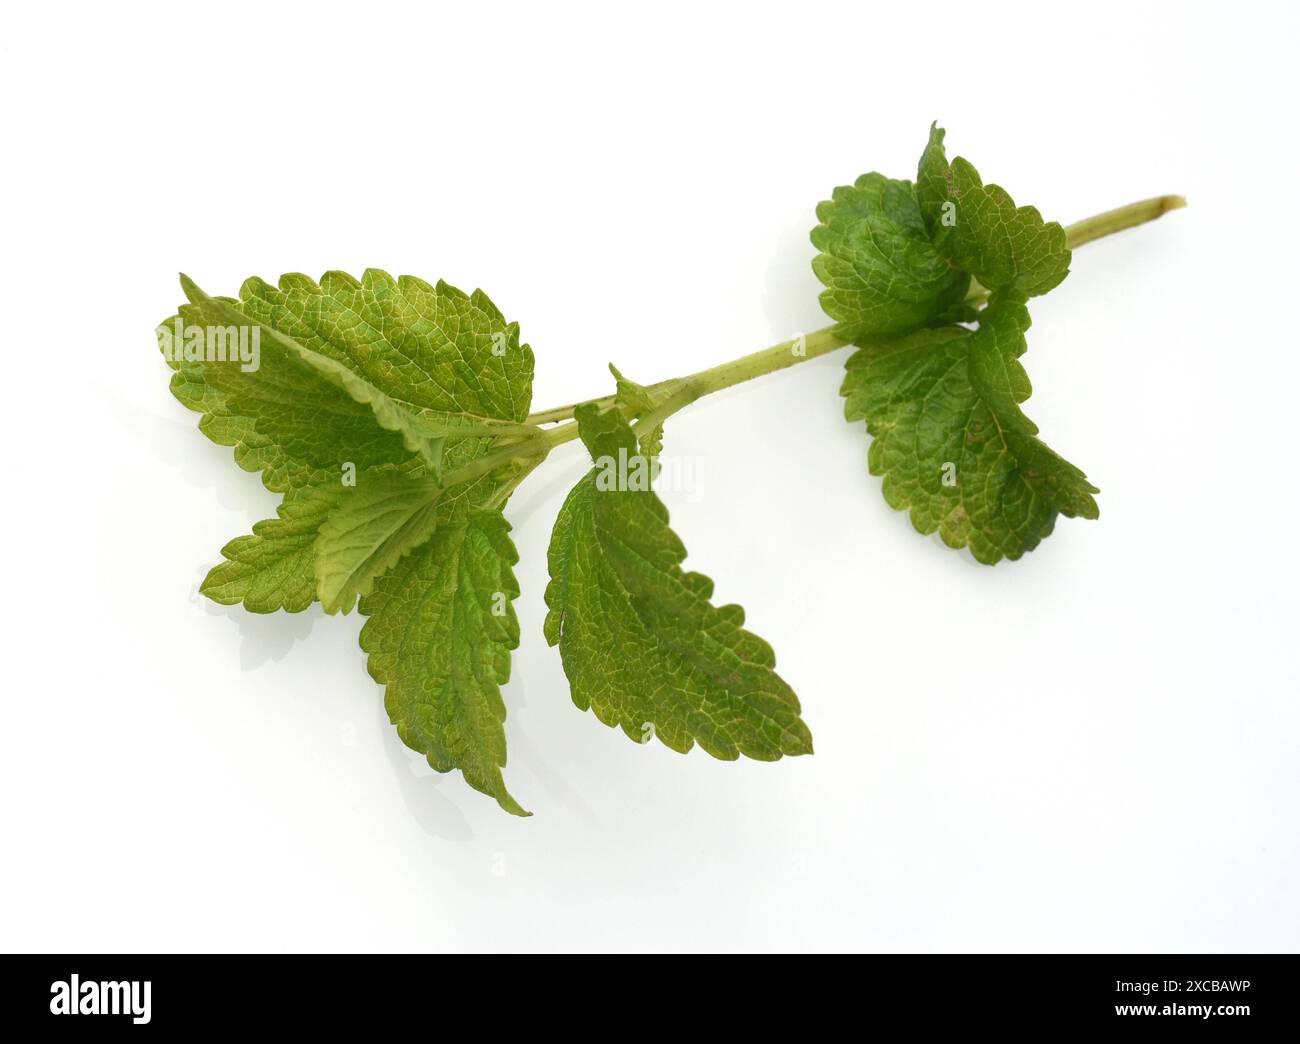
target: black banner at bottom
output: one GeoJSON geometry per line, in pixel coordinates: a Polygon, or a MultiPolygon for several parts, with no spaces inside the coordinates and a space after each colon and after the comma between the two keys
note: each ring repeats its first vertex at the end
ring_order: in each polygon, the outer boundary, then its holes
{"type": "Polygon", "coordinates": [[[784,968],[756,974],[735,964],[724,973],[696,971],[678,957],[659,974],[606,968],[575,986],[556,984],[567,977],[520,966],[490,971],[473,956],[445,956],[102,956],[18,956],[0,988],[5,1028],[101,1035],[264,1029],[342,1032],[406,1027],[430,1033],[453,1016],[459,1021],[484,1018],[478,1032],[494,1030],[501,1010],[550,1022],[557,1011],[581,1010],[588,1027],[606,1030],[631,1017],[656,1021],[674,1007],[727,1010],[729,1019],[802,1022],[838,1012],[923,1028],[1095,1028],[1105,1025],[1212,1027],[1237,1033],[1252,1026],[1276,1032],[1295,1023],[1294,958],[1282,956],[869,956],[838,974],[799,976],[784,968]]]}

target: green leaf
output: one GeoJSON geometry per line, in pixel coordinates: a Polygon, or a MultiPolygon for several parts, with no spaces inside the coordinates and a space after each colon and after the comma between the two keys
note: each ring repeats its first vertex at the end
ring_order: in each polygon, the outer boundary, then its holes
{"type": "Polygon", "coordinates": [[[327,272],[318,284],[301,274],[282,275],[278,288],[253,277],[241,289],[240,309],[256,321],[267,323],[305,349],[334,362],[389,401],[410,412],[429,411],[435,415],[462,414],[475,418],[523,423],[531,396],[533,356],[528,344],[520,345],[518,324],[508,323],[482,290],[467,294],[444,282],[433,285],[408,275],[396,278],[372,268],[359,280],[343,272],[327,272]]]}
{"type": "MultiPolygon", "coordinates": [[[[611,363],[608,367],[616,380],[615,400],[617,405],[626,409],[631,416],[642,416],[654,408],[655,401],[648,388],[629,380],[611,363]]],[[[652,459],[657,458],[661,451],[663,438],[663,425],[659,424],[639,439],[641,453],[652,459]]]]}
{"type": "Polygon", "coordinates": [[[529,815],[507,791],[500,771],[507,761],[503,723],[507,713],[499,691],[510,675],[510,651],[518,646],[519,628],[511,602],[519,593],[512,567],[518,558],[501,511],[459,512],[445,507],[434,536],[383,575],[361,602],[360,611],[369,617],[361,633],[361,647],[368,653],[370,675],[386,688],[385,706],[404,743],[426,754],[431,767],[442,773],[458,767],[471,787],[495,798],[503,809],[516,815],[529,815]]]}
{"type": "Polygon", "coordinates": [[[226,561],[211,570],[201,586],[201,592],[218,603],[228,605],[241,603],[251,612],[266,613],[282,610],[300,613],[317,599],[315,544],[321,527],[345,489],[337,482],[288,493],[277,510],[278,518],[260,521],[253,526],[252,534],[235,538],[221,550],[226,561]]]}
{"type": "MultiPolygon", "coordinates": [[[[369,407],[380,427],[400,435],[407,450],[420,456],[431,472],[436,475],[440,467],[446,439],[452,436],[529,436],[535,432],[531,427],[504,420],[430,408],[397,396],[390,396],[347,364],[303,345],[293,338],[264,323],[258,323],[232,302],[209,296],[182,273],[182,285],[191,302],[206,319],[236,329],[253,324],[268,342],[315,371],[358,403],[369,407]]],[[[241,385],[257,384],[255,379],[245,377],[241,385]]],[[[231,369],[227,374],[245,374],[243,368],[231,369]]],[[[502,351],[506,347],[503,334],[502,351]]]]}
{"type": "Polygon", "coordinates": [[[1030,323],[1023,294],[995,293],[975,332],[961,326],[947,326],[864,343],[849,360],[843,388],[848,420],[865,420],[873,440],[867,457],[870,472],[884,477],[883,493],[892,507],[909,510],[913,524],[922,534],[936,531],[951,548],[969,547],[976,560],[990,564],[1020,557],[1052,532],[1057,516],[1097,518],[1096,491],[1079,469],[1057,455],[1036,437],[1038,429],[1019,408],[1031,390],[1019,358],[1026,349],[1024,334],[1030,323]]]}
{"type": "Polygon", "coordinates": [[[714,757],[733,760],[740,754],[763,761],[812,752],[811,738],[792,689],[774,672],[775,658],[767,643],[742,629],[745,613],[737,606],[712,606],[712,581],[679,568],[687,552],[668,524],[668,512],[653,490],[617,487],[601,478],[611,461],[632,461],[638,451],[635,436],[619,412],[587,404],[574,411],[583,439],[597,465],[573,488],[557,519],[548,554],[551,581],[547,588],[545,634],[550,645],[558,643],[575,704],[640,742],[655,734],[670,748],[685,753],[696,743],[714,757]]]}
{"type": "MultiPolygon", "coordinates": [[[[370,407],[379,426],[400,435],[407,450],[418,455],[432,471],[436,471],[441,462],[443,447],[440,437],[433,437],[419,425],[418,418],[408,409],[342,363],[305,346],[266,323],[258,323],[232,302],[208,295],[183,273],[180,281],[189,300],[208,320],[233,327],[254,326],[265,335],[265,340],[291,358],[295,358],[352,398],[355,402],[370,407]]],[[[257,384],[256,378],[245,378],[243,384],[257,384]]],[[[243,375],[243,369],[229,369],[243,375]]]]}
{"type": "Polygon", "coordinates": [[[300,274],[283,275],[278,288],[256,278],[244,282],[240,300],[207,296],[185,277],[182,283],[194,301],[180,310],[181,321],[205,328],[257,324],[263,333],[259,369],[247,373],[238,362],[207,362],[168,358],[174,369],[173,391],[184,404],[207,414],[200,427],[213,439],[235,447],[240,466],[264,472],[264,481],[277,492],[336,476],[341,463],[351,461],[359,469],[386,463],[401,463],[417,451],[431,468],[462,463],[483,452],[485,437],[523,433],[531,392],[533,353],[482,291],[467,294],[441,281],[435,287],[417,278],[368,270],[360,281],[343,272],[327,272],[319,284],[300,274]]]}
{"type": "MultiPolygon", "coordinates": [[[[257,370],[244,371],[239,361],[206,361],[174,353],[166,360],[175,371],[170,389],[182,404],[203,414],[199,428],[215,442],[234,447],[237,462],[246,470],[260,471],[267,487],[279,493],[338,480],[344,463],[358,469],[405,462],[412,456],[397,435],[379,428],[370,410],[301,365],[270,340],[261,347],[257,370]]],[[[178,322],[182,331],[227,327],[203,307],[190,304],[159,326],[160,335],[175,344],[178,322]]]]}
{"type": "Polygon", "coordinates": [[[831,200],[820,203],[816,211],[820,223],[810,236],[820,252],[813,262],[814,272],[827,288],[820,297],[824,311],[839,322],[835,333],[847,341],[865,336],[902,332],[928,324],[964,318],[962,303],[970,282],[968,274],[950,267],[931,242],[911,183],[871,173],[860,176],[854,185],[835,188],[831,200]]]}
{"type": "Polygon", "coordinates": [[[277,511],[279,517],[254,524],[252,535],[235,538],[221,551],[227,560],[210,571],[200,591],[221,604],[241,603],[252,612],[266,613],[281,609],[298,613],[320,598],[327,612],[350,611],[358,593],[369,589],[374,577],[429,536],[435,523],[430,513],[419,510],[424,500],[438,501],[443,491],[412,462],[403,470],[385,466],[360,473],[352,486],[335,479],[287,493],[277,511]],[[405,495],[421,500],[400,520],[400,505],[405,495]],[[393,531],[379,534],[386,522],[393,531]],[[373,535],[374,547],[365,543],[373,535]]]}
{"type": "MultiPolygon", "coordinates": [[[[427,471],[435,474],[442,463],[463,464],[484,452],[502,436],[535,436],[536,430],[523,424],[531,396],[532,352],[519,342],[518,324],[509,324],[481,290],[468,295],[441,281],[436,287],[408,276],[397,279],[372,269],[360,281],[340,272],[327,273],[319,285],[302,275],[284,275],[278,289],[256,278],[245,282],[241,301],[210,297],[184,276],[183,283],[192,300],[171,320],[197,328],[255,325],[261,336],[260,365],[251,370],[233,361],[173,358],[173,391],[184,404],[205,414],[201,427],[217,441],[234,446],[241,466],[262,471],[269,487],[281,492],[338,483],[344,464],[360,475],[385,466],[411,469],[415,444],[427,471]]],[[[448,491],[448,499],[487,497],[497,486],[487,477],[471,487],[448,491]]],[[[331,604],[343,605],[345,590],[330,590],[331,604]]],[[[260,562],[280,544],[256,548],[260,562]]],[[[239,547],[243,555],[255,553],[247,541],[239,547]]],[[[284,565],[299,577],[295,562],[284,565]]]]}
{"type": "Polygon", "coordinates": [[[943,142],[945,132],[935,124],[918,166],[917,193],[924,222],[938,252],[955,267],[970,273],[988,289],[1016,289],[1029,296],[1044,295],[1067,276],[1071,259],[1063,227],[1055,222],[1045,222],[1035,207],[1017,207],[1008,193],[996,184],[984,185],[974,167],[961,156],[948,163],[943,142]]]}
{"type": "Polygon", "coordinates": [[[505,763],[504,706],[498,688],[509,676],[509,653],[517,644],[517,626],[509,601],[518,593],[511,569],[516,558],[500,511],[479,517],[475,505],[505,500],[504,469],[443,491],[436,483],[436,470],[464,465],[502,443],[537,436],[525,423],[531,398],[532,352],[485,294],[371,270],[360,280],[330,272],[318,284],[300,275],[283,276],[278,288],[255,279],[245,282],[239,301],[210,297],[186,280],[192,300],[173,318],[202,327],[253,324],[261,333],[260,366],[246,370],[236,363],[172,355],[173,391],[184,404],[204,414],[199,426],[214,440],[234,447],[241,467],[261,471],[268,487],[286,493],[277,518],[257,523],[252,534],[232,541],[202,587],[206,594],[225,604],[241,601],[253,611],[300,610],[320,595],[329,611],[346,610],[362,595],[363,645],[371,655],[371,673],[387,687],[386,704],[404,742],[425,754],[440,772],[461,767],[468,781],[516,814],[526,814],[504,789],[499,768],[505,763]],[[356,487],[342,484],[345,463],[355,466],[356,487]]]}
{"type": "Polygon", "coordinates": [[[316,545],[315,572],[319,597],[327,613],[350,612],[358,597],[369,593],[376,578],[431,536],[437,524],[437,508],[442,490],[436,480],[392,471],[378,471],[359,476],[357,486],[344,489],[328,518],[321,524],[316,545]]]}
{"type": "Polygon", "coordinates": [[[615,398],[618,405],[625,407],[634,415],[647,411],[654,406],[654,399],[646,387],[630,380],[623,375],[612,362],[609,368],[616,381],[616,391],[615,398]]]}

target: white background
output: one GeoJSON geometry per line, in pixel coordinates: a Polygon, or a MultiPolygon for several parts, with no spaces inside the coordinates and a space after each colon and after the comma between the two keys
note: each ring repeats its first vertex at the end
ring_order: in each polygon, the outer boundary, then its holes
{"type": "Polygon", "coordinates": [[[1296,5],[776,5],[302,5],[8,5],[0,29],[4,322],[4,642],[0,942],[6,950],[1294,950],[1300,944],[1296,599],[1300,450],[1296,319],[1296,5]],[[739,601],[802,700],[818,753],[774,764],[726,763],[634,744],[572,706],[558,656],[540,635],[549,525],[584,459],[571,444],[528,481],[508,508],[520,554],[522,642],[507,689],[508,786],[535,817],[520,821],[400,746],[362,662],[358,617],[253,616],[193,597],[223,543],[273,511],[275,500],[171,398],[151,328],[178,304],[181,268],[212,292],[234,293],[245,276],[376,267],[486,289],[536,350],[538,408],[609,391],[608,360],[645,382],[692,371],[822,325],[808,239],[817,202],[867,169],[909,178],[934,118],[983,174],[1062,222],[1165,191],[1186,193],[1190,208],[1078,252],[1068,282],[1035,305],[1027,364],[1043,435],[1102,488],[1100,522],[1064,521],[1036,553],[991,569],[914,532],[865,472],[866,434],[842,420],[842,352],[706,400],[672,421],[666,450],[705,460],[700,496],[666,495],[694,567],[716,578],[718,601],[739,601]]]}

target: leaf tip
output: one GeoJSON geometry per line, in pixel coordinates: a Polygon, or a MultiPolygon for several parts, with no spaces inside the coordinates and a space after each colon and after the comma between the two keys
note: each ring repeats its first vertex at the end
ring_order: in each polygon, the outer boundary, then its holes
{"type": "Polygon", "coordinates": [[[204,300],[208,297],[187,274],[182,272],[178,274],[181,287],[190,303],[197,304],[204,300]]]}
{"type": "Polygon", "coordinates": [[[793,741],[782,752],[788,756],[810,756],[814,754],[813,740],[810,732],[805,727],[793,734],[793,741]]]}
{"type": "Polygon", "coordinates": [[[501,808],[510,814],[522,818],[528,818],[533,816],[532,812],[525,809],[502,787],[501,792],[495,796],[501,808]]]}

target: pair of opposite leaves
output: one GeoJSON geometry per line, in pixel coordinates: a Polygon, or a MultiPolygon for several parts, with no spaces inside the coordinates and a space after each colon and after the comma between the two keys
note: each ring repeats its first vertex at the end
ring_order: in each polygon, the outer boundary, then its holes
{"type": "MultiPolygon", "coordinates": [[[[515,552],[502,510],[512,473],[499,469],[447,488],[441,478],[511,438],[527,439],[534,355],[485,294],[369,270],[360,281],[344,273],[246,281],[238,299],[210,298],[187,279],[180,321],[194,326],[252,324],[263,333],[257,370],[169,352],[175,397],[202,415],[199,428],[284,498],[276,515],[227,545],[200,589],[210,598],[257,612],[300,611],[319,599],[328,611],[348,611],[360,599],[362,647],[400,737],[440,771],[456,770],[510,813],[527,814],[505,788],[504,684],[517,643],[515,552]]],[[[968,161],[945,159],[942,130],[934,127],[913,184],[868,173],[818,206],[814,269],[827,288],[820,297],[841,338],[856,343],[843,386],[849,420],[865,420],[873,438],[867,459],[891,506],[909,509],[914,525],[987,563],[1021,556],[1050,533],[1058,514],[1096,518],[1095,490],[1080,471],[1042,444],[1020,406],[1031,390],[1022,366],[1027,298],[1050,290],[1066,276],[1070,258],[1063,229],[981,180],[968,161]],[[973,278],[990,297],[978,313],[970,298],[973,278]]],[[[794,691],[776,674],[772,648],[745,630],[739,606],[712,606],[709,578],[680,568],[686,553],[654,491],[599,489],[594,468],[575,485],[558,514],[548,553],[546,640],[558,644],[575,703],[640,742],[652,734],[682,753],[697,743],[714,757],[771,760],[812,751],[794,691]]],[[[580,406],[574,417],[593,460],[657,453],[659,432],[639,443],[626,417],[645,408],[644,389],[621,379],[616,407],[580,406]]]]}

